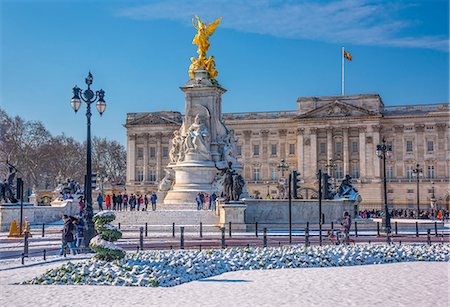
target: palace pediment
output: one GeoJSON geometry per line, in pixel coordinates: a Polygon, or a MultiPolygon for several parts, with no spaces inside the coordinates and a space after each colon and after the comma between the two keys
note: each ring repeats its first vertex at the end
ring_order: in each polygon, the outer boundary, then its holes
{"type": "Polygon", "coordinates": [[[177,112],[170,112],[170,114],[164,114],[167,112],[154,112],[150,113],[138,113],[128,114],[127,122],[126,125],[131,125],[135,126],[142,125],[180,125],[182,121],[181,114],[177,112]]]}
{"type": "Polygon", "coordinates": [[[353,117],[370,116],[377,115],[375,112],[367,110],[363,108],[355,106],[336,100],[336,101],[330,103],[317,108],[303,114],[298,117],[303,118],[319,118],[340,117],[353,117]]]}

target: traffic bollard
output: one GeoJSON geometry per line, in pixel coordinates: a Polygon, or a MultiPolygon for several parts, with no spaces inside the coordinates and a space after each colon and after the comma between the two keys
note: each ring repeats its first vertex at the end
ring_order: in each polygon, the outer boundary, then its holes
{"type": "Polygon", "coordinates": [[[264,228],[263,231],[263,246],[266,247],[267,247],[267,228],[264,228]]]}
{"type": "Polygon", "coordinates": [[[416,220],[415,224],[416,228],[416,237],[419,237],[419,231],[418,227],[418,223],[416,220]]]}
{"type": "Polygon", "coordinates": [[[148,237],[148,224],[146,221],[145,226],[145,237],[148,237]]]}
{"type": "Polygon", "coordinates": [[[46,236],[45,235],[45,223],[43,223],[42,226],[42,237],[46,236]]]}
{"type": "Polygon", "coordinates": [[[142,227],[140,227],[140,237],[139,244],[140,250],[143,250],[144,240],[143,234],[144,232],[144,228],[142,227]]]}
{"type": "Polygon", "coordinates": [[[232,237],[232,223],[230,220],[229,225],[229,237],[232,237]]]}
{"type": "Polygon", "coordinates": [[[437,222],[434,222],[435,235],[437,238],[438,234],[438,231],[437,222]]]}
{"type": "Polygon", "coordinates": [[[184,249],[184,227],[180,227],[180,249],[184,249]]]}
{"type": "Polygon", "coordinates": [[[46,258],[46,249],[44,249],[43,252],[43,259],[45,262],[46,258]]]}
{"type": "Polygon", "coordinates": [[[255,222],[255,236],[258,237],[258,222],[255,222]]]}
{"type": "Polygon", "coordinates": [[[377,236],[380,236],[380,225],[378,221],[377,224],[377,236]]]}
{"type": "Polygon", "coordinates": [[[398,235],[398,224],[396,220],[395,225],[395,234],[398,235]]]}
{"type": "Polygon", "coordinates": [[[358,237],[358,230],[357,225],[357,221],[353,222],[355,223],[355,236],[358,237]]]}
{"type": "Polygon", "coordinates": [[[121,223],[118,223],[118,228],[120,231],[121,227],[121,223]]]}
{"type": "Polygon", "coordinates": [[[25,231],[24,234],[24,251],[23,253],[25,257],[28,257],[28,250],[29,244],[28,235],[29,235],[28,231],[25,231]]]}
{"type": "Polygon", "coordinates": [[[305,230],[305,247],[308,247],[310,243],[309,242],[309,228],[308,226],[305,230]]]}
{"type": "Polygon", "coordinates": [[[172,226],[172,237],[175,237],[175,223],[173,223],[172,226]]]}
{"type": "Polygon", "coordinates": [[[203,236],[202,229],[202,222],[200,222],[200,229],[199,230],[200,234],[200,238],[204,237],[203,236]]]}
{"type": "Polygon", "coordinates": [[[223,227],[220,228],[221,232],[221,248],[224,249],[225,247],[225,228],[223,227]]]}
{"type": "Polygon", "coordinates": [[[332,220],[331,225],[331,230],[335,229],[334,228],[334,222],[332,220]]]}
{"type": "Polygon", "coordinates": [[[427,229],[427,244],[430,245],[431,245],[431,230],[429,229],[427,229]]]}

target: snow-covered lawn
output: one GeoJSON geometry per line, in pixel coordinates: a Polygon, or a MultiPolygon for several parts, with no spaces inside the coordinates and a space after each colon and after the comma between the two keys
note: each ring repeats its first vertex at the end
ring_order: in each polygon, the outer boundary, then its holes
{"type": "Polygon", "coordinates": [[[378,245],[362,244],[346,246],[314,246],[307,248],[303,246],[290,246],[271,248],[236,248],[200,251],[186,250],[154,251],[135,253],[128,253],[124,259],[111,262],[107,262],[91,259],[75,263],[69,262],[56,269],[50,269],[45,274],[23,282],[24,284],[65,285],[102,285],[125,286],[173,286],[233,271],[292,268],[332,267],[419,261],[437,261],[448,262],[450,258],[450,244],[421,245],[378,245]]]}

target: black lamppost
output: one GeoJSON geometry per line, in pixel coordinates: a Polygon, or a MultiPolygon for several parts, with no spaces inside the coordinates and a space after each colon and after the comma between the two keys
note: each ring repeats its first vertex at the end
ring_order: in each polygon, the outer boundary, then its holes
{"type": "Polygon", "coordinates": [[[93,81],[93,77],[90,71],[85,81],[88,87],[85,91],[76,86],[73,89],[73,97],[71,100],[71,106],[76,113],[79,109],[81,107],[82,101],[86,102],[87,110],[86,108],[87,126],[87,158],[86,167],[85,190],[85,202],[86,206],[84,210],[84,215],[83,217],[85,222],[84,239],[85,247],[89,248],[89,243],[95,233],[93,220],[92,185],[91,179],[92,175],[91,141],[91,104],[96,102],[96,107],[101,116],[105,110],[106,106],[104,98],[105,92],[101,89],[95,92],[90,88],[93,81]]]}
{"type": "Polygon", "coordinates": [[[384,198],[384,215],[382,219],[382,221],[383,227],[387,234],[389,234],[391,229],[390,219],[390,215],[388,210],[387,197],[387,189],[386,166],[386,160],[390,155],[392,151],[392,145],[386,143],[385,139],[383,137],[382,143],[377,145],[376,153],[379,158],[383,161],[383,176],[384,198]]]}
{"type": "Polygon", "coordinates": [[[277,166],[278,169],[281,170],[282,174],[280,179],[279,182],[281,182],[284,189],[284,192],[283,199],[287,199],[286,190],[288,186],[288,181],[284,176],[284,174],[285,170],[289,170],[289,166],[285,161],[283,158],[277,166]]]}
{"type": "Polygon", "coordinates": [[[420,216],[420,205],[419,190],[420,174],[424,172],[423,171],[419,164],[416,164],[416,168],[412,170],[415,175],[416,175],[417,181],[416,180],[417,185],[416,190],[417,188],[417,218],[421,217],[420,216]]]}

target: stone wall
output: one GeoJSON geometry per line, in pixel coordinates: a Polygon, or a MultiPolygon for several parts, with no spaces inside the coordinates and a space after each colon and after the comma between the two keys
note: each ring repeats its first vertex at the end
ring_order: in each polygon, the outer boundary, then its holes
{"type": "MultiPolygon", "coordinates": [[[[267,200],[243,199],[246,206],[244,221],[248,224],[254,224],[256,221],[259,224],[272,224],[276,227],[280,227],[287,226],[289,222],[289,209],[288,200],[267,200]]],[[[319,219],[319,206],[317,200],[292,200],[292,222],[297,224],[309,222],[312,223],[318,223],[319,219]]],[[[322,200],[322,212],[325,216],[325,223],[336,222],[342,218],[344,212],[347,211],[353,219],[358,206],[354,201],[344,200],[322,200]]]]}
{"type": "MultiPolygon", "coordinates": [[[[77,215],[79,211],[79,206],[77,202],[67,201],[69,202],[64,202],[57,206],[30,206],[29,204],[23,208],[23,218],[27,217],[31,225],[35,224],[50,223],[55,222],[62,219],[63,214],[72,215],[77,215]]],[[[20,215],[20,205],[6,205],[0,205],[0,215],[1,231],[8,231],[12,221],[15,219],[19,223],[20,215]]]]}

